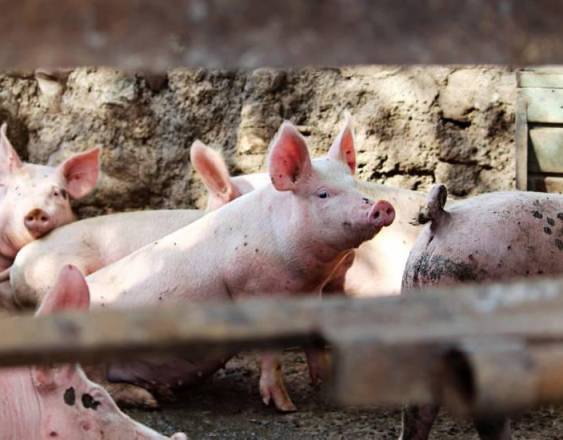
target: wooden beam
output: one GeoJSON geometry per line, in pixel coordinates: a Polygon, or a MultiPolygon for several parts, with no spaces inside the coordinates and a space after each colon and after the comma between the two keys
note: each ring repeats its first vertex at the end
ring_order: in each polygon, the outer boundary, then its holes
{"type": "Polygon", "coordinates": [[[444,401],[461,411],[476,412],[493,401],[503,411],[544,401],[563,401],[563,380],[559,391],[550,391],[549,383],[557,384],[558,371],[563,371],[563,355],[551,358],[542,347],[556,347],[563,350],[563,279],[533,281],[410,292],[400,296],[365,299],[332,298],[320,301],[315,299],[287,299],[255,300],[236,303],[206,303],[180,304],[171,308],[164,307],[132,310],[97,310],[90,313],[69,313],[41,317],[21,316],[0,320],[0,366],[8,366],[49,362],[98,362],[111,359],[125,359],[152,354],[180,354],[194,357],[222,355],[245,349],[282,348],[288,346],[329,343],[335,354],[333,392],[338,401],[349,405],[372,404],[401,405],[405,399],[418,403],[444,401]],[[509,405],[512,400],[501,397],[508,385],[498,386],[496,391],[489,385],[502,370],[493,370],[491,364],[515,361],[514,371],[506,372],[521,380],[522,371],[515,366],[529,357],[538,367],[529,371],[535,387],[509,405]],[[505,341],[513,342],[516,349],[506,355],[505,341]],[[468,341],[481,350],[468,349],[468,341]],[[465,373],[470,380],[458,380],[465,373]],[[490,341],[502,341],[493,346],[490,341]]]}

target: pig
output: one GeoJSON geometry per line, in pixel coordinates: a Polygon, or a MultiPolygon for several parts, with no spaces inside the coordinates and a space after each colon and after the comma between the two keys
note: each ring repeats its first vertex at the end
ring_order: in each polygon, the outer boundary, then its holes
{"type": "MultiPolygon", "coordinates": [[[[385,201],[373,202],[357,191],[353,177],[355,162],[351,146],[345,142],[334,142],[326,157],[311,160],[305,140],[291,123],[284,122],[271,144],[269,156],[269,170],[270,184],[236,199],[183,228],[90,275],[87,280],[95,307],[126,308],[150,304],[167,304],[183,301],[220,300],[235,300],[263,295],[319,294],[330,275],[350,251],[392,223],[395,215],[393,206],[385,201]]],[[[224,360],[207,359],[203,368],[196,362],[180,359],[164,362],[148,360],[129,365],[111,364],[108,370],[110,380],[127,382],[156,390],[188,384],[220,368],[224,360]]],[[[278,362],[267,355],[263,361],[260,389],[264,402],[273,402],[280,411],[293,410],[294,406],[286,392],[278,362]]]]}
{"type": "MultiPolygon", "coordinates": [[[[485,282],[510,280],[515,278],[543,275],[554,275],[563,273],[563,195],[517,191],[488,193],[455,203],[444,210],[447,194],[446,187],[437,184],[430,192],[427,205],[418,217],[419,222],[425,224],[408,257],[402,283],[405,291],[431,286],[448,286],[471,282],[485,282]]],[[[409,407],[404,414],[402,440],[415,439],[420,440],[428,438],[434,420],[438,411],[438,406],[409,407]]],[[[499,440],[510,438],[510,427],[507,419],[475,420],[476,426],[482,438],[499,440]]]]}
{"type": "Polygon", "coordinates": [[[0,270],[7,269],[20,249],[28,243],[43,236],[52,230],[74,220],[69,199],[79,199],[90,193],[95,187],[99,172],[99,148],[94,149],[72,156],[56,167],[37,165],[22,162],[7,136],[7,126],[5,122],[0,128],[0,270]]]}
{"type": "MultiPolygon", "coordinates": [[[[78,364],[66,364],[57,366],[37,366],[12,368],[0,370],[0,438],[7,440],[41,440],[49,438],[55,438],[63,440],[104,440],[163,440],[168,438],[133,420],[119,410],[115,403],[104,389],[88,379],[78,364]]],[[[55,286],[45,297],[36,315],[44,315],[69,310],[87,310],[90,302],[88,287],[82,274],[73,266],[65,266],[61,271],[55,286]]],[[[177,433],[170,437],[173,440],[187,440],[186,434],[177,433]]]]}
{"type": "MultiPolygon", "coordinates": [[[[386,229],[385,234],[378,234],[372,239],[365,242],[356,250],[347,257],[335,272],[323,290],[323,294],[342,291],[351,296],[359,297],[395,294],[400,293],[403,271],[410,250],[422,228],[420,224],[412,221],[418,214],[427,199],[425,193],[357,180],[356,183],[358,190],[368,197],[374,199],[385,199],[395,207],[396,214],[395,221],[386,229]]],[[[191,150],[191,162],[198,171],[208,190],[207,209],[214,210],[250,191],[261,188],[269,183],[268,173],[258,173],[233,177],[229,173],[224,160],[219,153],[200,143],[195,143],[191,150]]],[[[348,145],[350,152],[355,150],[352,117],[347,115],[335,142],[348,145]]]]}
{"type": "MultiPolygon", "coordinates": [[[[18,306],[34,306],[53,284],[58,268],[65,264],[74,264],[87,275],[190,223],[201,215],[191,210],[167,210],[115,214],[85,220],[68,225],[40,240],[35,241],[21,250],[14,262],[10,275],[11,286],[18,306]]],[[[423,193],[357,180],[356,184],[361,192],[373,199],[387,199],[396,209],[396,219],[387,229],[385,234],[378,234],[344,259],[323,289],[324,294],[344,291],[351,296],[367,296],[398,293],[400,289],[402,273],[408,254],[421,226],[410,222],[418,212],[426,199],[423,193]]],[[[207,211],[214,210],[251,191],[266,186],[271,181],[267,172],[232,177],[229,172],[224,160],[219,153],[200,142],[195,142],[190,151],[191,164],[200,176],[208,192],[207,211]]],[[[351,118],[348,114],[334,143],[347,143],[353,152],[355,144],[351,118]]]]}
{"type": "Polygon", "coordinates": [[[126,256],[142,247],[163,237],[200,218],[205,212],[192,209],[179,209],[177,210],[152,210],[112,214],[86,219],[63,226],[51,232],[48,236],[34,241],[26,246],[18,253],[10,270],[10,280],[12,300],[18,308],[35,307],[54,284],[59,269],[68,263],[76,266],[83,274],[88,275],[126,256]]]}

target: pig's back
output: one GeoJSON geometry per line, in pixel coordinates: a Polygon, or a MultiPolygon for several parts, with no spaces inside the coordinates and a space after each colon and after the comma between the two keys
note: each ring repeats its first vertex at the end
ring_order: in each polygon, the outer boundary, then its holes
{"type": "Polygon", "coordinates": [[[113,214],[82,220],[57,229],[44,238],[33,242],[21,250],[15,260],[10,276],[10,281],[18,302],[23,305],[35,305],[52,286],[61,267],[67,264],[72,264],[88,275],[120,259],[155,240],[159,239],[196,220],[203,215],[203,211],[195,210],[148,210],[113,214]]]}
{"type": "Polygon", "coordinates": [[[222,222],[222,226],[216,226],[217,214],[222,208],[162,238],[155,240],[129,255],[94,273],[87,277],[93,307],[112,307],[123,308],[142,305],[174,302],[187,296],[192,300],[206,299],[210,296],[217,298],[222,296],[225,292],[224,284],[221,277],[222,261],[226,258],[225,239],[231,232],[225,229],[236,230],[229,222],[222,222]]]}
{"type": "Polygon", "coordinates": [[[439,284],[455,284],[462,282],[504,280],[520,277],[539,275],[556,274],[563,272],[563,195],[515,191],[486,194],[453,204],[447,208],[447,214],[438,221],[425,226],[414,246],[408,259],[403,281],[404,287],[417,287],[439,284]]]}

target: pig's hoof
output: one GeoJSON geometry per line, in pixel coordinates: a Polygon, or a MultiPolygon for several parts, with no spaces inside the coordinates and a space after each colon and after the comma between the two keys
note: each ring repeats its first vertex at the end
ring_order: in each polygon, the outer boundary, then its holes
{"type": "Polygon", "coordinates": [[[266,384],[261,381],[260,386],[260,391],[263,403],[268,407],[272,401],[277,410],[281,412],[293,412],[298,410],[291,400],[283,383],[281,384],[266,384]]]}
{"type": "Polygon", "coordinates": [[[158,402],[151,392],[141,387],[130,384],[109,384],[107,388],[109,392],[116,402],[121,408],[140,408],[144,409],[153,410],[160,408],[158,402]]]}

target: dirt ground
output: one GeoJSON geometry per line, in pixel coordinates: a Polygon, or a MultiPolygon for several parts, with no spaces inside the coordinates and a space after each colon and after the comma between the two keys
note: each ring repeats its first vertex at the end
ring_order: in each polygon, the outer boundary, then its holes
{"type": "MultiPolygon", "coordinates": [[[[300,411],[290,414],[280,414],[262,404],[258,394],[258,372],[255,355],[249,354],[237,357],[229,362],[226,369],[219,372],[209,381],[191,390],[189,395],[180,402],[167,406],[160,411],[148,412],[137,410],[128,411],[133,417],[166,434],[183,431],[193,440],[202,439],[331,439],[365,439],[386,440],[397,439],[400,432],[400,410],[370,409],[339,409],[327,402],[319,391],[313,389],[309,386],[305,358],[297,351],[288,351],[285,355],[284,369],[289,392],[300,411]]],[[[563,439],[563,408],[544,408],[521,416],[513,421],[514,438],[522,440],[548,439],[563,439]]],[[[435,424],[431,438],[441,440],[474,440],[478,438],[469,422],[457,421],[442,413],[435,424]]]]}

